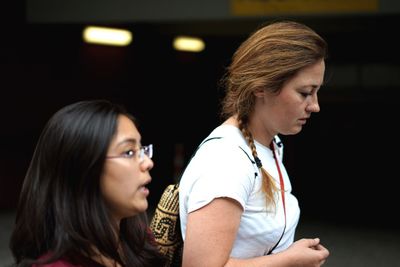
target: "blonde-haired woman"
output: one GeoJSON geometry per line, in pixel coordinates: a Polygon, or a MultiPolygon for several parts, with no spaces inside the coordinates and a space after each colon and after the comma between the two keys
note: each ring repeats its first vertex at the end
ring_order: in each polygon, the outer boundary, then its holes
{"type": "Polygon", "coordinates": [[[317,95],[323,82],[327,52],[327,44],[316,32],[303,24],[291,21],[282,21],[269,24],[256,31],[240,45],[233,57],[224,80],[226,92],[222,107],[223,123],[213,130],[202,143],[185,170],[180,182],[180,209],[182,234],[184,241],[183,266],[304,266],[321,266],[329,256],[329,252],[320,242],[319,238],[306,238],[294,242],[295,230],[299,219],[300,211],[296,197],[292,193],[289,177],[282,162],[283,148],[279,135],[293,135],[300,132],[313,113],[320,110],[317,95]]]}

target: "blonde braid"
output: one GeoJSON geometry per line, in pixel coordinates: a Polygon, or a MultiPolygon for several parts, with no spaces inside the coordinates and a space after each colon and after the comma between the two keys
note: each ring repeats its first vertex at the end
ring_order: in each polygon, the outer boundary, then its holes
{"type": "Polygon", "coordinates": [[[276,204],[275,197],[275,193],[279,191],[272,176],[263,168],[261,161],[258,156],[257,152],[251,132],[248,130],[247,125],[243,120],[239,120],[239,128],[241,131],[252,152],[252,154],[254,158],[258,168],[260,169],[262,176],[262,190],[265,192],[266,196],[266,203],[267,207],[272,207],[275,211],[276,204]]]}

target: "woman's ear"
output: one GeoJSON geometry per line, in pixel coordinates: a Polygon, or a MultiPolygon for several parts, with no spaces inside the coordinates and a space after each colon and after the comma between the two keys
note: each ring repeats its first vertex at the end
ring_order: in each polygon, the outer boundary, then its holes
{"type": "Polygon", "coordinates": [[[257,98],[262,98],[264,97],[266,92],[265,91],[265,90],[261,88],[257,88],[254,92],[254,96],[257,98]]]}

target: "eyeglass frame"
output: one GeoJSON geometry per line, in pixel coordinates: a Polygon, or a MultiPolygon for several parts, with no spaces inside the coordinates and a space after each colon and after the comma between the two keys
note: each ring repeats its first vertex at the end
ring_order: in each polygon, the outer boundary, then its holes
{"type": "Polygon", "coordinates": [[[106,155],[106,159],[121,158],[125,158],[130,159],[135,158],[138,152],[138,155],[139,163],[141,163],[145,160],[144,159],[145,154],[150,160],[153,156],[153,144],[148,144],[150,145],[141,146],[138,149],[134,150],[134,154],[130,157],[125,155],[107,156],[106,155]]]}

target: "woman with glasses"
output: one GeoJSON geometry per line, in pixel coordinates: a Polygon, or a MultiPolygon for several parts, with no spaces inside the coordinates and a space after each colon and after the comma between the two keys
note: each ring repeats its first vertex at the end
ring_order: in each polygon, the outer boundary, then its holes
{"type": "Polygon", "coordinates": [[[152,181],[149,172],[153,167],[152,154],[152,145],[141,146],[141,137],[133,117],[122,107],[104,100],[93,100],[74,103],[61,109],[52,116],[41,133],[22,187],[16,218],[16,223],[12,235],[10,245],[17,266],[86,266],[120,267],[143,266],[162,266],[164,261],[154,244],[148,225],[146,214],[149,192],[147,185],[152,181]]]}
{"type": "Polygon", "coordinates": [[[292,266],[312,267],[321,266],[330,254],[317,238],[306,238],[294,242],[295,231],[299,218],[300,211],[296,197],[292,194],[290,181],[282,161],[283,146],[278,135],[293,135],[299,133],[312,114],[320,110],[317,94],[323,82],[327,46],[324,40],[310,28],[302,24],[288,21],[282,21],[263,26],[242,43],[234,54],[225,79],[226,94],[222,106],[224,122],[213,130],[205,140],[187,166],[180,181],[179,202],[181,229],[184,242],[183,257],[183,267],[208,266],[273,266],[277,267],[292,266]]]}

